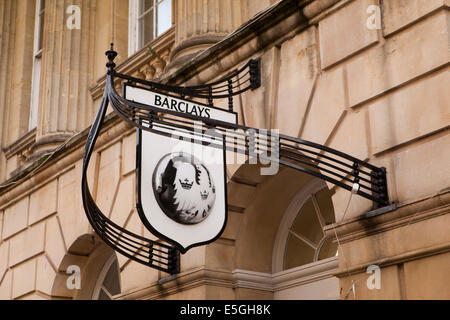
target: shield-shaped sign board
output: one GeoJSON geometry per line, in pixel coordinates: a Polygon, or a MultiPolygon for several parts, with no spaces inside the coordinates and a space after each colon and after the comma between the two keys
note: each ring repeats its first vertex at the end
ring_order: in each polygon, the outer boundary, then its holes
{"type": "MultiPolygon", "coordinates": [[[[146,228],[156,236],[174,245],[183,253],[192,247],[209,243],[217,239],[223,231],[226,225],[227,209],[225,143],[224,138],[221,134],[209,135],[197,134],[181,129],[161,127],[154,123],[150,131],[138,129],[137,166],[138,195],[137,208],[141,219],[146,228]]],[[[183,112],[196,112],[200,121],[202,117],[236,123],[237,117],[235,113],[143,89],[126,84],[124,88],[124,97],[129,100],[159,108],[171,108],[182,115],[183,112]]]]}

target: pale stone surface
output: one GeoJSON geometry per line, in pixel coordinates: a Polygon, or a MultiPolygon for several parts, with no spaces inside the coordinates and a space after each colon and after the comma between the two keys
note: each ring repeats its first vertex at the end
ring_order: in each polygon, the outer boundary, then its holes
{"type": "MultiPolygon", "coordinates": [[[[268,95],[272,90],[274,85],[273,80],[273,65],[278,63],[276,52],[276,47],[261,56],[261,87],[256,90],[250,90],[238,96],[234,97],[233,102],[234,110],[238,112],[238,120],[245,125],[260,128],[268,128],[270,119],[270,110],[273,106],[270,104],[268,95]]],[[[228,110],[228,99],[221,99],[221,107],[228,110]]],[[[249,84],[246,82],[245,84],[240,86],[241,90],[249,84]]],[[[278,70],[274,72],[278,73],[278,70]]]]}
{"type": "Polygon", "coordinates": [[[120,177],[120,169],[121,163],[120,159],[121,143],[119,142],[101,152],[100,164],[98,176],[97,196],[96,203],[105,215],[109,215],[114,197],[116,192],[120,177]]]}
{"type": "Polygon", "coordinates": [[[444,146],[450,146],[450,131],[448,130],[440,136],[435,138],[431,138],[399,152],[392,156],[395,168],[396,182],[396,187],[398,194],[398,200],[402,202],[415,199],[426,196],[430,196],[442,189],[448,188],[450,179],[450,167],[447,160],[450,159],[450,148],[444,146]]]}
{"type": "Polygon", "coordinates": [[[126,15],[128,11],[125,6],[129,3],[118,0],[110,1],[101,0],[96,5],[96,11],[94,17],[94,21],[91,22],[93,30],[95,30],[95,41],[93,45],[95,52],[93,57],[95,64],[93,79],[97,79],[105,75],[106,69],[105,64],[106,62],[104,53],[108,47],[109,48],[112,41],[115,45],[115,50],[117,50],[119,54],[116,59],[116,63],[122,61],[128,57],[127,50],[127,43],[128,25],[126,15]],[[117,30],[112,35],[111,31],[113,28],[117,30]],[[112,13],[107,15],[106,16],[105,12],[112,13]]]}
{"type": "Polygon", "coordinates": [[[232,270],[234,265],[234,258],[235,248],[233,244],[215,242],[210,244],[206,248],[206,252],[205,263],[207,267],[225,269],[232,270]]]}
{"type": "Polygon", "coordinates": [[[129,176],[121,180],[118,190],[117,196],[113,204],[112,211],[110,217],[112,221],[120,226],[124,226],[125,223],[134,208],[135,200],[134,189],[135,191],[134,176],[129,176]]]}
{"type": "Polygon", "coordinates": [[[136,262],[132,261],[127,264],[125,268],[121,273],[121,292],[123,293],[141,288],[148,286],[152,283],[157,281],[158,279],[159,272],[146,266],[136,262]]]}
{"type": "Polygon", "coordinates": [[[143,229],[144,229],[143,236],[148,239],[153,240],[159,240],[157,239],[159,238],[154,235],[144,226],[143,229]]]}
{"type": "Polygon", "coordinates": [[[72,265],[76,265],[80,266],[81,269],[85,266],[89,258],[88,256],[74,255],[67,253],[64,257],[61,263],[58,267],[58,272],[66,273],[67,268],[72,265]]]}
{"type": "Polygon", "coordinates": [[[35,192],[31,194],[30,199],[29,224],[31,225],[39,221],[52,214],[56,213],[57,206],[56,202],[57,188],[57,180],[52,181],[35,192]]]}
{"type": "MultiPolygon", "coordinates": [[[[353,195],[348,191],[342,188],[336,188],[336,192],[333,194],[332,199],[336,221],[340,222],[354,218],[370,210],[373,205],[372,201],[358,195],[353,195]]],[[[362,190],[367,191],[368,190],[362,190]]]]}
{"type": "Polygon", "coordinates": [[[450,221],[450,215],[446,214],[431,219],[425,220],[415,223],[408,224],[404,226],[386,231],[382,233],[373,234],[341,245],[345,258],[345,262],[342,260],[339,261],[340,269],[344,271],[347,266],[366,264],[373,264],[374,261],[385,258],[392,258],[407,253],[426,249],[441,245],[450,241],[450,235],[448,228],[450,221]]]}
{"type": "Polygon", "coordinates": [[[3,226],[3,222],[4,216],[3,212],[4,211],[0,212],[0,241],[2,240],[3,226]]]}
{"type": "Polygon", "coordinates": [[[342,67],[334,70],[322,73],[318,81],[316,90],[314,94],[311,106],[307,116],[306,117],[306,122],[301,137],[302,139],[312,141],[316,143],[323,144],[327,141],[331,133],[342,117],[345,111],[344,75],[342,67]]]}
{"type": "Polygon", "coordinates": [[[320,43],[320,47],[322,63],[322,68],[328,67],[353,54],[377,42],[378,40],[378,33],[376,29],[374,30],[367,28],[366,23],[369,16],[366,12],[367,8],[371,5],[375,5],[379,6],[379,0],[357,0],[350,3],[319,22],[320,43]]]}
{"type": "MultiPolygon", "coordinates": [[[[140,219],[138,214],[136,210],[134,210],[130,215],[125,226],[126,230],[130,231],[138,235],[142,236],[143,234],[143,229],[144,227],[142,222],[140,219]]],[[[117,252],[117,256],[119,263],[119,267],[123,267],[125,263],[130,259],[117,252]]],[[[149,237],[152,241],[158,239],[152,235],[151,236],[151,237],[147,236],[148,239],[149,237]]]]}
{"type": "Polygon", "coordinates": [[[138,213],[137,210],[134,210],[130,215],[130,216],[127,223],[126,224],[126,229],[138,235],[142,235],[143,233],[143,229],[144,227],[142,221],[141,221],[138,213]]]}
{"type": "MultiPolygon", "coordinates": [[[[11,64],[7,77],[11,84],[10,90],[10,100],[4,104],[2,103],[3,108],[8,108],[9,110],[3,120],[8,122],[7,130],[4,131],[5,136],[1,139],[7,142],[8,145],[18,139],[28,131],[28,124],[29,108],[31,93],[31,89],[33,53],[33,43],[35,6],[33,2],[21,0],[15,2],[12,11],[12,18],[9,23],[10,36],[6,38],[2,47],[9,48],[13,47],[17,49],[8,52],[10,57],[9,64],[11,64]]],[[[4,31],[1,32],[3,38],[4,31]]]]}
{"type": "Polygon", "coordinates": [[[273,251],[275,238],[283,215],[295,195],[312,180],[311,176],[292,169],[283,168],[276,176],[269,177],[267,181],[258,186],[256,193],[251,204],[245,211],[239,231],[238,238],[236,242],[235,268],[263,272],[272,272],[273,251]]]}
{"type": "Polygon", "coordinates": [[[405,27],[421,18],[436,9],[444,6],[446,1],[447,0],[429,0],[425,1],[421,0],[397,0],[393,1],[382,1],[382,8],[384,27],[383,32],[386,37],[400,29],[405,27]]]}
{"type": "Polygon", "coordinates": [[[448,252],[417,260],[404,263],[404,267],[406,288],[406,295],[407,299],[435,299],[439,300],[443,299],[447,300],[450,299],[450,288],[448,285],[450,282],[450,253],[448,252]]]}
{"type": "Polygon", "coordinates": [[[359,273],[342,279],[340,284],[342,289],[341,294],[341,299],[348,300],[354,300],[355,298],[358,300],[397,300],[401,299],[401,291],[398,276],[398,269],[397,265],[386,267],[380,269],[381,278],[380,289],[374,289],[372,290],[368,289],[367,282],[369,278],[374,273],[359,273]],[[352,286],[352,279],[355,284],[355,295],[349,290],[352,286]]]}
{"type": "Polygon", "coordinates": [[[18,300],[47,300],[46,298],[41,295],[36,293],[31,293],[33,294],[29,294],[19,298],[18,300]]]}
{"type": "Polygon", "coordinates": [[[195,247],[191,249],[185,254],[180,256],[180,271],[181,273],[192,269],[200,267],[204,265],[206,260],[206,248],[205,246],[201,246],[199,247],[195,247]]]}
{"type": "Polygon", "coordinates": [[[231,211],[228,211],[227,218],[227,223],[224,231],[221,237],[227,239],[236,240],[239,232],[240,225],[242,221],[242,214],[240,213],[235,212],[231,211]]]}
{"type": "Polygon", "coordinates": [[[0,283],[0,300],[7,300],[11,299],[12,278],[12,271],[10,270],[8,270],[5,275],[3,279],[0,283]]]}
{"type": "Polygon", "coordinates": [[[176,29],[176,47],[192,39],[203,38],[203,43],[192,43],[192,45],[185,45],[185,48],[171,58],[176,59],[184,55],[193,54],[196,52],[201,51],[209,47],[220,39],[211,38],[211,36],[224,36],[249,19],[258,12],[271,4],[273,0],[246,0],[237,2],[228,0],[217,1],[212,4],[208,1],[184,0],[177,1],[177,9],[174,14],[176,29]]]}
{"type": "Polygon", "coordinates": [[[79,236],[73,244],[68,248],[68,252],[71,254],[77,255],[88,256],[94,251],[99,242],[101,243],[101,241],[93,234],[84,234],[80,236],[79,236]]]}
{"type": "Polygon", "coordinates": [[[77,163],[75,169],[71,170],[59,177],[58,194],[58,217],[60,224],[65,245],[66,248],[70,247],[78,237],[88,232],[89,228],[89,223],[83,209],[81,194],[81,164],[77,163]]]}
{"type": "Polygon", "coordinates": [[[448,83],[450,83],[450,69],[448,68],[432,76],[397,91],[370,104],[369,107],[372,148],[374,153],[378,153],[406,142],[410,141],[446,127],[450,125],[450,106],[448,102],[448,83]],[[426,111],[423,109],[426,105],[426,111]]]}
{"type": "Polygon", "coordinates": [[[45,223],[46,222],[42,222],[30,228],[11,238],[10,242],[10,246],[9,265],[13,266],[27,259],[44,251],[45,223]]]}
{"type": "Polygon", "coordinates": [[[31,292],[35,290],[36,268],[36,260],[33,259],[18,266],[13,269],[13,284],[12,297],[16,298],[31,292]]]}
{"type": "Polygon", "coordinates": [[[204,285],[200,285],[200,286],[177,292],[177,293],[166,296],[161,297],[160,300],[205,300],[206,298],[206,286],[204,285]]]}
{"type": "Polygon", "coordinates": [[[92,35],[95,25],[96,3],[90,1],[77,3],[82,13],[81,18],[82,27],[78,30],[72,30],[66,27],[67,16],[66,11],[67,7],[62,1],[48,1],[45,8],[45,30],[46,36],[43,43],[43,61],[46,65],[42,69],[42,78],[40,94],[40,105],[45,107],[45,111],[38,117],[37,136],[38,140],[42,137],[49,136],[63,132],[75,132],[80,131],[90,124],[93,118],[93,109],[92,100],[87,90],[93,79],[93,56],[96,37],[92,35]]]}
{"type": "Polygon", "coordinates": [[[6,167],[6,177],[9,178],[11,173],[18,168],[19,164],[18,162],[18,158],[15,154],[14,156],[7,160],[6,167]]]}
{"type": "Polygon", "coordinates": [[[274,292],[274,300],[335,300],[339,299],[340,286],[339,279],[335,277],[330,277],[332,278],[328,278],[311,282],[298,286],[289,287],[289,286],[285,289],[274,292]]]}
{"type": "Polygon", "coordinates": [[[245,288],[237,288],[235,291],[236,296],[236,300],[272,300],[273,298],[273,293],[269,291],[258,290],[245,288]]]}
{"type": "Polygon", "coordinates": [[[305,114],[318,70],[318,46],[316,42],[316,27],[311,27],[299,34],[294,38],[286,42],[281,46],[279,71],[275,70],[272,72],[279,72],[278,93],[276,116],[277,121],[274,127],[280,129],[281,133],[290,135],[294,137],[298,137],[300,129],[305,118],[305,114]]]}
{"type": "Polygon", "coordinates": [[[122,172],[123,176],[128,174],[136,169],[136,134],[134,133],[132,134],[127,136],[123,138],[122,153],[122,172]]]}
{"type": "Polygon", "coordinates": [[[207,285],[205,289],[206,289],[205,295],[206,299],[211,300],[233,300],[235,299],[235,295],[234,290],[233,288],[222,287],[210,285],[207,285]]]}
{"type": "Polygon", "coordinates": [[[0,244],[0,282],[3,277],[8,267],[8,261],[9,251],[8,253],[9,247],[9,243],[7,242],[3,242],[1,243],[0,244]]]}
{"type": "Polygon", "coordinates": [[[28,202],[29,198],[25,197],[6,209],[4,213],[3,239],[9,238],[9,237],[26,228],[27,224],[28,214],[28,202]]]}
{"type": "MultiPolygon", "coordinates": [[[[367,129],[366,124],[368,120],[366,110],[358,110],[358,112],[348,112],[337,128],[335,133],[331,139],[329,146],[337,150],[348,154],[359,159],[363,160],[367,159],[369,155],[367,139],[367,129]]],[[[372,208],[372,201],[366,199],[358,195],[353,196],[346,213],[345,212],[350,196],[350,192],[344,189],[337,187],[332,182],[326,182],[329,189],[336,188],[336,191],[332,198],[335,213],[336,221],[341,221],[345,214],[345,219],[349,219],[368,211],[372,208]]],[[[352,169],[332,162],[327,160],[327,161],[336,166],[345,170],[352,170],[352,169]]],[[[335,169],[331,169],[332,171],[345,176],[343,172],[335,169]]],[[[324,171],[323,173],[334,178],[341,179],[324,171]]],[[[371,194],[369,190],[363,188],[360,190],[371,194]]],[[[329,166],[321,165],[321,167],[331,170],[329,166]]],[[[370,169],[364,168],[363,171],[370,172],[370,169]]],[[[360,175],[363,177],[368,178],[368,175],[360,175]]],[[[353,164],[346,160],[343,162],[353,164]]]]}
{"type": "Polygon", "coordinates": [[[124,268],[125,265],[130,261],[132,260],[127,257],[117,252],[116,255],[117,253],[118,264],[120,269],[124,268]]]}
{"type": "Polygon", "coordinates": [[[45,250],[51,261],[55,267],[59,266],[66,253],[66,247],[62,236],[57,216],[47,220],[46,231],[45,250]]]}
{"type": "Polygon", "coordinates": [[[58,273],[55,279],[52,291],[53,296],[62,297],[73,298],[76,293],[77,289],[68,289],[67,287],[67,283],[69,276],[68,274],[64,273],[58,273]]]}
{"type": "Polygon", "coordinates": [[[328,146],[337,150],[348,154],[358,159],[365,160],[369,155],[367,136],[368,131],[366,124],[368,121],[368,113],[363,109],[352,112],[348,112],[337,128],[335,133],[332,137],[328,146]]]}
{"type": "Polygon", "coordinates": [[[448,14],[444,12],[434,15],[419,23],[413,28],[406,30],[388,39],[383,46],[373,48],[365,54],[356,57],[346,64],[350,106],[354,106],[383,93],[387,90],[402,84],[450,61],[449,41],[449,35],[447,19],[448,14]]]}
{"type": "Polygon", "coordinates": [[[37,260],[37,270],[36,289],[48,295],[52,295],[52,289],[54,282],[56,274],[55,270],[53,268],[48,260],[46,256],[42,255],[37,260]]]}
{"type": "Polygon", "coordinates": [[[252,186],[244,184],[233,182],[235,181],[230,181],[227,188],[228,196],[228,204],[231,205],[242,208],[246,208],[250,203],[253,199],[256,188],[252,186]]]}

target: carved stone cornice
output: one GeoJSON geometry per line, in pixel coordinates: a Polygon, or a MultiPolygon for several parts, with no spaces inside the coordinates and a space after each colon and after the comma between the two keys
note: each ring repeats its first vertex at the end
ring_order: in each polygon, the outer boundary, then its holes
{"type": "Polygon", "coordinates": [[[303,12],[305,16],[309,19],[315,17],[326,10],[334,5],[341,0],[316,0],[311,2],[311,3],[304,7],[303,12]]]}
{"type": "MultiPolygon", "coordinates": [[[[50,180],[57,176],[68,167],[79,161],[83,157],[84,147],[89,132],[90,126],[78,134],[65,145],[56,152],[52,153],[49,157],[43,157],[23,166],[14,172],[9,179],[4,182],[0,188],[0,211],[7,207],[19,197],[29,194],[50,180]]],[[[102,146],[123,135],[129,132],[132,127],[127,123],[121,120],[117,114],[111,113],[106,116],[104,126],[97,142],[97,148],[102,146]]]]}
{"type": "Polygon", "coordinates": [[[205,285],[237,289],[242,288],[263,291],[274,292],[304,285],[316,281],[333,277],[338,267],[338,260],[336,256],[331,258],[322,260],[315,263],[301,266],[285,271],[277,273],[264,273],[241,269],[227,270],[204,267],[198,267],[170,277],[164,278],[146,287],[120,294],[114,297],[116,300],[153,300],[194,288],[205,285]]]}
{"type": "Polygon", "coordinates": [[[410,202],[397,204],[397,209],[374,217],[368,217],[364,214],[355,218],[351,219],[331,225],[326,226],[324,229],[326,235],[334,237],[335,233],[338,235],[340,243],[343,244],[375,234],[385,232],[392,229],[397,228],[448,213],[450,209],[450,188],[448,188],[428,197],[410,202]]]}
{"type": "MultiPolygon", "coordinates": [[[[145,79],[150,81],[156,79],[162,75],[166,66],[175,41],[175,29],[173,26],[172,28],[137,52],[118,65],[115,70],[120,73],[145,79]]],[[[95,85],[89,89],[91,95],[94,100],[96,100],[102,96],[106,81],[106,75],[98,79],[95,85]]]]}
{"type": "Polygon", "coordinates": [[[23,136],[5,148],[3,148],[3,152],[5,153],[5,157],[8,159],[15,155],[24,155],[26,158],[30,150],[31,146],[35,143],[36,139],[36,129],[33,129],[23,136]]]}

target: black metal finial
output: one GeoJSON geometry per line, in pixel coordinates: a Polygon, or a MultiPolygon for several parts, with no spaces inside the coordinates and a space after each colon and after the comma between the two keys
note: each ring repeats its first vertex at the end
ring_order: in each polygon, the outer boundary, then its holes
{"type": "Polygon", "coordinates": [[[114,45],[112,42],[110,45],[110,50],[106,51],[105,53],[108,58],[109,61],[107,62],[106,66],[108,69],[108,73],[113,70],[116,66],[116,65],[114,62],[115,57],[116,59],[117,53],[118,52],[114,51],[114,45]]]}

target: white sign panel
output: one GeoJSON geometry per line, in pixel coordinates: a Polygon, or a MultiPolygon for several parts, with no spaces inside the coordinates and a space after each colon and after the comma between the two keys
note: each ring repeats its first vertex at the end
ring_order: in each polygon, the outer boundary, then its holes
{"type": "Polygon", "coordinates": [[[237,124],[237,114],[235,113],[193,102],[181,99],[167,95],[128,85],[125,85],[126,91],[125,95],[128,100],[158,108],[164,111],[168,110],[183,114],[189,114],[203,118],[217,120],[235,124],[237,124]]]}
{"type": "MultiPolygon", "coordinates": [[[[226,222],[226,189],[224,149],[196,144],[151,132],[140,131],[140,143],[138,155],[138,182],[139,202],[138,209],[145,226],[154,234],[164,238],[175,244],[183,253],[192,246],[208,243],[216,239],[222,232],[226,222]]],[[[215,143],[223,143],[223,138],[215,143]]]]}
{"type": "MultiPolygon", "coordinates": [[[[157,236],[174,244],[183,254],[191,247],[208,243],[218,238],[226,225],[227,205],[224,137],[220,135],[206,136],[184,130],[156,128],[152,131],[138,130],[137,176],[138,180],[138,202],[137,206],[140,217],[147,229],[157,236]]],[[[230,122],[235,121],[233,113],[222,110],[195,104],[179,99],[151,92],[144,89],[125,86],[125,98],[130,100],[160,108],[177,108],[177,112],[191,112],[200,117],[209,117],[213,119],[230,122]]]]}

